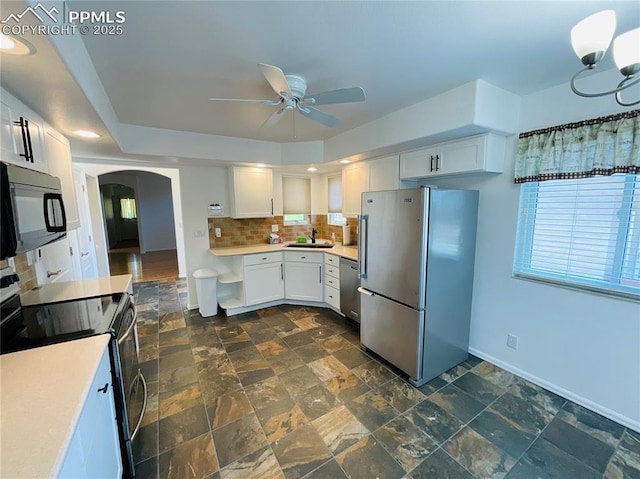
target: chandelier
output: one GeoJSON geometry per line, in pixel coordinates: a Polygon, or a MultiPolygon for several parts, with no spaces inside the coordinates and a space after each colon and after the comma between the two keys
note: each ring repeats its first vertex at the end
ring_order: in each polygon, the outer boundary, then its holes
{"type": "Polygon", "coordinates": [[[631,30],[616,37],[613,43],[613,55],[616,66],[624,78],[615,89],[602,92],[585,92],[578,89],[575,84],[577,79],[583,72],[594,69],[599,61],[603,58],[613,38],[616,26],[616,16],[614,10],[605,10],[592,15],[584,19],[573,27],[571,31],[571,40],[574,51],[585,67],[576,73],[571,79],[571,88],[574,93],[583,97],[597,97],[614,94],[617,103],[622,106],[632,106],[640,104],[640,100],[633,102],[624,102],[621,92],[639,83],[640,78],[633,78],[640,70],[640,28],[631,30]]]}

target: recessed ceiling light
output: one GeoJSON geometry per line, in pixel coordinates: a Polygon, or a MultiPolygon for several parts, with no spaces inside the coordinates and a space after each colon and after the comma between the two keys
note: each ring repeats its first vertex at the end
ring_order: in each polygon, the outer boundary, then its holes
{"type": "Polygon", "coordinates": [[[84,130],[78,130],[74,131],[74,134],[81,137],[91,139],[95,139],[100,138],[100,135],[92,131],[84,130]]]}
{"type": "Polygon", "coordinates": [[[341,165],[342,164],[346,164],[350,163],[350,160],[346,159],[342,159],[344,160],[340,160],[341,165]]]}
{"type": "Polygon", "coordinates": [[[0,33],[0,52],[16,55],[27,55],[35,53],[35,47],[25,40],[15,36],[11,36],[0,33]]]}
{"type": "Polygon", "coordinates": [[[15,41],[11,38],[1,33],[0,34],[0,49],[5,50],[9,50],[15,47],[15,41]]]}
{"type": "Polygon", "coordinates": [[[317,168],[312,166],[312,167],[307,168],[307,171],[312,172],[318,171],[317,170],[317,168]]]}
{"type": "Polygon", "coordinates": [[[262,163],[258,163],[257,162],[256,167],[262,168],[266,167],[266,164],[262,163]]]}

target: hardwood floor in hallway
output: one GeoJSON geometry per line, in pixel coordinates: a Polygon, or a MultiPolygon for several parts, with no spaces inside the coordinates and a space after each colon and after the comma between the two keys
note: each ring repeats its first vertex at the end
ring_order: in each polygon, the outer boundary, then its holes
{"type": "Polygon", "coordinates": [[[175,279],[178,275],[177,250],[169,250],[157,251],[144,253],[127,251],[128,252],[109,252],[109,260],[111,275],[130,274],[133,276],[133,282],[154,281],[168,279],[175,279]]]}

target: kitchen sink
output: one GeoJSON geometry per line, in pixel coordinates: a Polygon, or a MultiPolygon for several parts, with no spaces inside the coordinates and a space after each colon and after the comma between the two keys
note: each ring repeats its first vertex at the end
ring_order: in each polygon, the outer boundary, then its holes
{"type": "Polygon", "coordinates": [[[331,248],[335,245],[332,243],[290,243],[284,246],[286,247],[290,247],[309,248],[331,248]]]}

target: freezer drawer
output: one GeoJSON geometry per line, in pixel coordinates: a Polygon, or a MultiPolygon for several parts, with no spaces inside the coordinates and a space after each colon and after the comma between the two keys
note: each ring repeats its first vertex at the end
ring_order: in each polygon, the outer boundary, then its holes
{"type": "Polygon", "coordinates": [[[358,288],[361,295],[361,344],[382,357],[401,370],[408,374],[414,383],[420,381],[422,374],[422,352],[424,324],[424,311],[418,311],[371,292],[363,288],[358,288]]]}

